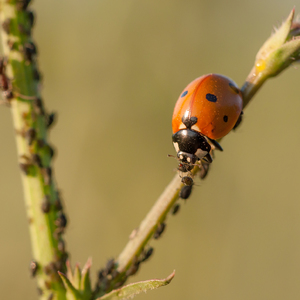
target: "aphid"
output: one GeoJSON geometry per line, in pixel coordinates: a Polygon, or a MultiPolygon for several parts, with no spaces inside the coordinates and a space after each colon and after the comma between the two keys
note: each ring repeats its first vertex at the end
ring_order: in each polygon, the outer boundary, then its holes
{"type": "Polygon", "coordinates": [[[212,146],[217,149],[222,150],[222,147],[218,144],[216,140],[221,138],[230,132],[235,126],[241,117],[243,104],[242,95],[236,84],[230,79],[224,76],[216,74],[209,74],[198,78],[191,82],[182,92],[175,106],[172,121],[173,136],[172,137],[174,145],[180,165],[179,169],[187,168],[185,165],[193,166],[201,160],[205,160],[208,164],[212,162],[212,158],[210,154],[212,146]]]}
{"type": "Polygon", "coordinates": [[[35,68],[33,71],[33,78],[38,81],[40,81],[41,77],[41,76],[38,70],[35,68]]]}
{"type": "Polygon", "coordinates": [[[57,197],[54,202],[54,206],[57,211],[61,210],[62,209],[62,205],[61,200],[59,196],[59,194],[57,194],[57,197]]]}
{"type": "Polygon", "coordinates": [[[116,289],[120,287],[123,286],[127,279],[126,274],[122,279],[118,280],[118,281],[114,286],[115,290],[116,289]]]}
{"type": "Polygon", "coordinates": [[[56,114],[53,112],[51,113],[47,116],[47,125],[46,123],[47,128],[50,128],[53,124],[56,119],[56,114]]]}
{"type": "Polygon", "coordinates": [[[101,269],[98,273],[98,279],[101,281],[106,275],[106,270],[105,269],[101,269]]]}
{"type": "Polygon", "coordinates": [[[31,260],[30,263],[29,267],[31,276],[34,277],[35,277],[36,274],[38,270],[38,266],[39,267],[37,262],[35,260],[31,260]]]}
{"type": "Polygon", "coordinates": [[[28,42],[24,44],[23,51],[25,60],[31,62],[33,61],[33,56],[37,54],[37,50],[35,44],[32,42],[28,42]]]}
{"type": "Polygon", "coordinates": [[[50,199],[48,195],[46,195],[43,199],[42,201],[41,208],[44,214],[45,213],[49,213],[51,206],[50,199]]]}
{"type": "Polygon", "coordinates": [[[33,11],[31,11],[27,10],[27,14],[30,26],[31,27],[33,27],[35,19],[35,17],[33,11]]]}
{"type": "Polygon", "coordinates": [[[56,272],[57,271],[56,266],[54,262],[50,262],[49,264],[44,267],[44,270],[45,274],[50,275],[56,272]]]}
{"type": "Polygon", "coordinates": [[[42,173],[44,180],[45,185],[50,185],[52,178],[52,169],[49,167],[45,167],[47,168],[42,168],[42,173]]]}
{"type": "Polygon", "coordinates": [[[53,158],[55,154],[55,150],[53,148],[53,146],[52,148],[49,144],[48,146],[50,158],[53,158]]]}
{"type": "Polygon", "coordinates": [[[34,106],[35,112],[40,115],[44,115],[45,113],[42,100],[39,98],[35,98],[33,102],[34,106]]]}
{"type": "Polygon", "coordinates": [[[20,163],[19,165],[21,170],[25,175],[29,175],[30,174],[30,170],[32,166],[31,164],[27,163],[20,163]]]}
{"type": "Polygon", "coordinates": [[[40,155],[39,155],[35,153],[36,154],[32,154],[32,162],[38,166],[40,168],[44,167],[43,166],[42,161],[40,155]]]}
{"type": "Polygon", "coordinates": [[[180,208],[180,204],[176,204],[173,208],[172,211],[172,215],[173,215],[177,214],[180,208]]]}
{"type": "Polygon", "coordinates": [[[29,128],[25,133],[25,138],[27,139],[28,145],[32,145],[32,144],[36,137],[36,130],[33,128],[29,128]]]}
{"type": "Polygon", "coordinates": [[[161,236],[165,229],[166,225],[165,223],[160,223],[157,228],[156,231],[153,236],[154,239],[157,239],[161,236]]]}
{"type": "Polygon", "coordinates": [[[59,251],[63,253],[65,253],[65,243],[61,238],[58,242],[58,246],[57,246],[59,251]]]}
{"type": "Polygon", "coordinates": [[[28,6],[31,1],[32,0],[17,0],[16,3],[17,1],[16,6],[17,10],[26,10],[28,6]]]}
{"type": "Polygon", "coordinates": [[[126,277],[128,277],[136,274],[138,270],[140,265],[140,261],[136,261],[136,262],[132,264],[126,272],[126,277]]]}
{"type": "Polygon", "coordinates": [[[56,218],[55,223],[58,228],[62,228],[62,229],[66,227],[67,223],[67,219],[64,213],[60,212],[58,215],[57,220],[56,218]]]}
{"type": "Polygon", "coordinates": [[[187,186],[192,186],[193,184],[193,179],[189,176],[184,176],[183,178],[182,176],[181,182],[185,184],[187,186]]]}
{"type": "Polygon", "coordinates": [[[107,274],[110,274],[114,268],[115,266],[115,260],[113,259],[111,259],[107,261],[106,268],[107,274]]]}
{"type": "Polygon", "coordinates": [[[3,91],[7,91],[9,88],[9,82],[7,77],[6,76],[5,72],[7,63],[7,59],[3,57],[1,57],[0,60],[0,87],[2,90],[3,91]]]}
{"type": "Polygon", "coordinates": [[[193,185],[187,185],[183,187],[182,188],[179,194],[179,197],[186,200],[187,199],[188,199],[192,191],[192,189],[193,185]]]}
{"type": "Polygon", "coordinates": [[[153,253],[154,249],[155,248],[152,247],[148,248],[148,249],[144,254],[143,258],[142,258],[141,262],[143,262],[149,259],[153,253]]]}

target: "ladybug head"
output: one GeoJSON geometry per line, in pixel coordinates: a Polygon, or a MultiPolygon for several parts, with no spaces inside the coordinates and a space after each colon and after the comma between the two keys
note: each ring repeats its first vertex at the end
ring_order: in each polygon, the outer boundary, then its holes
{"type": "Polygon", "coordinates": [[[184,165],[193,165],[199,160],[200,160],[210,153],[211,147],[204,136],[197,132],[191,129],[182,129],[175,133],[172,137],[174,146],[177,153],[177,157],[180,162],[184,165]]]}
{"type": "Polygon", "coordinates": [[[181,151],[178,151],[177,153],[177,157],[179,161],[183,164],[194,165],[199,159],[196,155],[189,153],[181,151]]]}

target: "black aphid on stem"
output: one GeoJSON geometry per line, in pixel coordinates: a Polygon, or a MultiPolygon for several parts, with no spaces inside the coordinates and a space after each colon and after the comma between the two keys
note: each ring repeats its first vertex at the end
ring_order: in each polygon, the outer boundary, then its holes
{"type": "Polygon", "coordinates": [[[58,249],[61,253],[65,253],[65,243],[61,238],[58,242],[58,249]]]}
{"type": "Polygon", "coordinates": [[[140,261],[141,262],[143,262],[149,259],[153,253],[154,249],[153,247],[149,247],[146,251],[144,251],[142,258],[140,261]]]}
{"type": "Polygon", "coordinates": [[[177,203],[174,207],[173,206],[172,213],[173,215],[177,214],[180,209],[180,204],[177,203]]]}
{"type": "Polygon", "coordinates": [[[51,113],[47,116],[47,125],[46,123],[47,128],[50,128],[52,126],[56,119],[56,113],[53,112],[51,113]]]}
{"type": "Polygon", "coordinates": [[[37,50],[35,44],[32,42],[28,42],[26,43],[25,43],[23,47],[23,51],[24,57],[26,61],[31,62],[33,61],[33,56],[37,54],[37,50]]]}
{"type": "Polygon", "coordinates": [[[25,137],[28,143],[28,145],[32,145],[32,144],[36,137],[36,130],[33,128],[29,128],[25,133],[25,137]]]}
{"type": "Polygon", "coordinates": [[[188,199],[192,191],[192,187],[193,187],[192,185],[188,185],[183,187],[182,188],[179,194],[179,197],[186,200],[187,199],[188,199]]]}
{"type": "Polygon", "coordinates": [[[25,11],[26,10],[28,6],[31,1],[32,0],[17,0],[16,3],[17,1],[16,6],[17,10],[21,10],[25,11]]]}
{"type": "Polygon", "coordinates": [[[25,175],[29,175],[30,174],[30,170],[32,166],[31,164],[27,163],[20,163],[19,165],[21,170],[25,175]]]}
{"type": "Polygon", "coordinates": [[[35,68],[33,71],[33,78],[38,81],[40,81],[41,77],[40,72],[35,68]]]}
{"type": "Polygon", "coordinates": [[[58,192],[57,195],[57,196],[55,200],[54,201],[54,208],[58,211],[62,209],[62,205],[61,200],[58,192]]]}
{"type": "Polygon", "coordinates": [[[193,179],[189,176],[186,176],[182,177],[182,178],[181,182],[185,184],[187,186],[192,186],[193,184],[193,179]]]}
{"type": "Polygon", "coordinates": [[[165,223],[160,223],[157,228],[156,231],[153,236],[154,239],[157,239],[161,236],[165,229],[166,225],[165,223]]]}
{"type": "Polygon", "coordinates": [[[55,221],[55,225],[59,228],[64,229],[66,227],[67,223],[67,219],[64,213],[60,212],[59,213],[57,219],[55,221]]]}
{"type": "Polygon", "coordinates": [[[42,173],[44,180],[45,185],[50,185],[50,184],[52,180],[52,169],[49,167],[44,168],[42,169],[42,173]]]}
{"type": "Polygon", "coordinates": [[[35,98],[33,102],[34,106],[34,109],[36,113],[40,115],[44,115],[45,113],[43,103],[41,99],[40,98],[36,98],[36,100],[35,98]]]}
{"type": "Polygon", "coordinates": [[[36,274],[38,270],[39,265],[38,264],[35,260],[31,260],[30,263],[29,267],[31,276],[34,277],[35,277],[36,274]]]}
{"type": "Polygon", "coordinates": [[[28,9],[27,14],[30,26],[31,27],[33,27],[35,19],[34,13],[33,11],[29,11],[28,9]]]}
{"type": "Polygon", "coordinates": [[[43,167],[42,160],[40,156],[41,155],[39,155],[35,153],[36,154],[32,154],[32,162],[38,166],[40,168],[42,168],[43,167]]]}
{"type": "Polygon", "coordinates": [[[50,198],[47,194],[43,199],[42,201],[41,208],[44,214],[45,213],[49,213],[50,211],[51,206],[50,199],[50,198]]]}

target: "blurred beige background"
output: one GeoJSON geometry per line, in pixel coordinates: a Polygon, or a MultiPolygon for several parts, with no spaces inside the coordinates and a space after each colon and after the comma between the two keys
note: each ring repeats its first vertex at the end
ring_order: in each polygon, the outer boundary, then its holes
{"type": "MultiPolygon", "coordinates": [[[[35,1],[33,7],[37,14],[34,36],[38,46],[40,67],[44,76],[43,93],[47,108],[59,112],[59,119],[51,134],[51,141],[59,151],[55,161],[55,175],[63,195],[70,221],[66,238],[72,261],[84,263],[89,256],[93,258],[93,278],[109,257],[116,257],[124,247],[132,230],[137,226],[173,176],[177,161],[166,157],[174,152],[171,140],[171,118],[174,104],[183,88],[194,78],[209,72],[220,73],[230,77],[241,85],[249,72],[258,49],[276,25],[286,18],[296,2],[268,0],[262,1],[174,1],[92,0],[88,1],[54,0],[50,1],[35,1]]],[[[300,299],[300,216],[299,181],[300,113],[299,66],[294,66],[277,78],[270,80],[247,107],[243,124],[236,133],[231,133],[222,142],[224,153],[218,153],[207,179],[196,186],[190,199],[183,204],[178,215],[168,219],[166,232],[160,240],[151,242],[156,251],[150,261],[144,264],[133,281],[165,277],[176,269],[175,279],[169,286],[141,295],[138,299],[186,299],[231,300],[300,299]]],[[[17,160],[11,116],[8,108],[0,107],[0,196],[1,200],[0,221],[0,290],[2,299],[37,299],[35,281],[29,278],[28,265],[32,257],[17,160]]]]}

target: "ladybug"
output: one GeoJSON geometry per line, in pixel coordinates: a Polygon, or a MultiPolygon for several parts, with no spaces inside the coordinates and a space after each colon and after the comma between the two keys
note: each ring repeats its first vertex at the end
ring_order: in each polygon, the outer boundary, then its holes
{"type": "Polygon", "coordinates": [[[179,171],[183,172],[187,172],[191,171],[196,163],[203,159],[204,163],[212,163],[212,158],[210,154],[212,149],[224,150],[216,140],[221,138],[226,135],[241,122],[243,103],[241,92],[235,83],[230,79],[224,76],[217,74],[208,74],[200,77],[191,82],[183,91],[176,103],[173,114],[172,123],[173,134],[172,138],[179,162],[179,171]]]}

